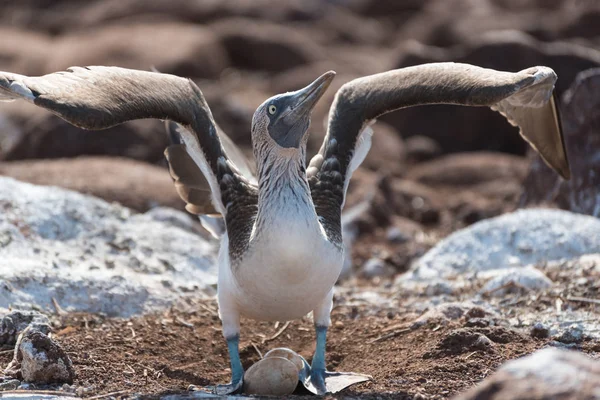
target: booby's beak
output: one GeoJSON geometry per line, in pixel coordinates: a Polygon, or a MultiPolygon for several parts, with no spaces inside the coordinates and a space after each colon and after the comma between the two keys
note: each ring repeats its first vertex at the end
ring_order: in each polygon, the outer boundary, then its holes
{"type": "Polygon", "coordinates": [[[287,114],[283,117],[288,124],[305,116],[310,115],[310,113],[318,101],[326,91],[334,78],[336,74],[334,71],[328,71],[304,88],[292,93],[288,101],[289,101],[290,109],[287,114]]]}
{"type": "Polygon", "coordinates": [[[309,85],[302,89],[274,97],[266,102],[270,121],[268,131],[270,135],[281,147],[288,148],[299,148],[305,138],[310,122],[311,113],[318,100],[322,97],[335,76],[335,72],[329,71],[322,75],[309,85]]]}

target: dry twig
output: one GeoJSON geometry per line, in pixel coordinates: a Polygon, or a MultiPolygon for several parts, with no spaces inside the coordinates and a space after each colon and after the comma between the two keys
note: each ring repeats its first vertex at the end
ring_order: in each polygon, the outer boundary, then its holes
{"type": "Polygon", "coordinates": [[[570,296],[566,298],[569,301],[581,302],[595,304],[600,304],[600,299],[587,298],[585,297],[570,296]]]}
{"type": "Polygon", "coordinates": [[[266,344],[265,343],[273,340],[280,336],[287,328],[290,324],[290,321],[287,321],[280,330],[275,333],[272,337],[266,338],[262,340],[262,344],[266,344]]]}
{"type": "Polygon", "coordinates": [[[117,391],[103,394],[94,396],[88,398],[88,400],[96,400],[111,397],[120,395],[128,393],[128,391],[126,390],[120,390],[122,391],[117,391]]]}
{"type": "Polygon", "coordinates": [[[393,331],[385,335],[383,335],[379,337],[368,342],[366,343],[371,344],[389,339],[394,337],[399,336],[412,330],[411,328],[403,328],[405,329],[400,329],[396,331],[393,331]]]}

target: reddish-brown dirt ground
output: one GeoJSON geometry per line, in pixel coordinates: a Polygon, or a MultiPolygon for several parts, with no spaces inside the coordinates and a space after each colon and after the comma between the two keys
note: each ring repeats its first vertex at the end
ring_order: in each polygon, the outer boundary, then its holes
{"type": "MultiPolygon", "coordinates": [[[[373,381],[357,385],[331,397],[336,398],[355,397],[384,399],[423,398],[444,399],[469,388],[490,374],[504,361],[527,354],[546,345],[547,340],[535,339],[503,327],[468,327],[465,319],[442,325],[431,325],[412,330],[407,328],[414,319],[414,315],[396,315],[388,310],[374,313],[365,307],[343,307],[335,308],[332,317],[333,323],[327,346],[328,369],[365,373],[373,376],[373,381]],[[493,342],[490,347],[481,349],[471,343],[470,338],[478,332],[485,333],[493,342]]],[[[91,388],[84,396],[97,396],[115,392],[116,398],[138,393],[153,399],[162,394],[185,394],[189,385],[200,386],[226,382],[229,378],[227,350],[219,328],[215,302],[196,303],[194,312],[170,310],[163,313],[130,319],[110,319],[88,314],[69,314],[55,319],[55,336],[71,357],[78,375],[75,385],[91,388]]],[[[245,369],[260,359],[259,353],[277,347],[290,347],[310,361],[314,346],[314,337],[311,320],[305,319],[291,322],[283,330],[284,324],[263,323],[247,320],[242,323],[241,356],[245,369]]],[[[7,365],[12,355],[4,353],[0,355],[0,363],[7,365]]]]}

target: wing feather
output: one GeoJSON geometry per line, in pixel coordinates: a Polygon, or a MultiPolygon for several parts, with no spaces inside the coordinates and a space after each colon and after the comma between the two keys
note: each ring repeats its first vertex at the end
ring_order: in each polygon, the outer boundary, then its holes
{"type": "Polygon", "coordinates": [[[328,234],[332,237],[340,236],[340,217],[346,193],[347,183],[360,160],[364,159],[365,139],[362,133],[374,119],[386,113],[406,107],[429,104],[451,104],[469,106],[488,106],[504,115],[511,124],[519,127],[521,136],[541,155],[545,162],[567,180],[571,175],[564,143],[559,113],[553,93],[554,85],[557,78],[553,70],[547,67],[534,67],[515,73],[498,71],[460,63],[432,63],[390,71],[353,80],[342,86],[337,93],[330,110],[327,135],[319,152],[310,162],[307,174],[315,207],[328,234]]]}
{"type": "Polygon", "coordinates": [[[165,154],[169,162],[177,191],[190,207],[190,211],[196,213],[220,213],[227,218],[229,205],[235,205],[239,197],[247,209],[256,199],[256,186],[239,171],[249,167],[235,165],[229,158],[240,158],[231,147],[228,138],[222,141],[210,110],[201,91],[191,80],[167,74],[112,67],[93,66],[89,67],[72,67],[67,70],[38,77],[32,77],[6,72],[0,72],[0,100],[23,99],[50,111],[72,124],[85,129],[100,130],[134,119],[151,118],[175,121],[183,127],[177,143],[167,149],[165,154]]]}

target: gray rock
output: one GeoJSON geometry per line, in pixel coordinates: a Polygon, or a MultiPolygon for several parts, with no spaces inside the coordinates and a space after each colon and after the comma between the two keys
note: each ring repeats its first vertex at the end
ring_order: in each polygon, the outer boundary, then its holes
{"type": "Polygon", "coordinates": [[[595,68],[578,73],[575,81],[564,95],[561,102],[561,117],[565,140],[568,144],[567,149],[573,179],[567,181],[562,179],[544,163],[537,155],[531,165],[529,173],[523,184],[522,203],[530,205],[535,204],[554,204],[562,209],[600,217],[600,176],[598,172],[600,168],[600,153],[597,138],[599,133],[600,113],[600,68],[595,68]]]}
{"type": "Polygon", "coordinates": [[[445,324],[449,321],[459,319],[466,315],[470,310],[475,309],[479,310],[482,309],[469,302],[449,302],[431,308],[414,321],[412,325],[413,328],[417,328],[432,323],[440,324],[445,324]]]}
{"type": "Polygon", "coordinates": [[[577,324],[572,324],[565,329],[560,335],[556,337],[556,341],[566,344],[570,344],[579,343],[583,340],[584,334],[583,328],[577,324]]]}
{"type": "Polygon", "coordinates": [[[100,312],[113,316],[126,316],[170,305],[186,291],[193,291],[195,295],[213,295],[217,277],[216,259],[217,247],[215,241],[209,241],[164,221],[158,221],[150,215],[134,214],[129,209],[88,196],[54,187],[35,186],[0,176],[0,236],[5,238],[0,246],[0,280],[4,283],[0,288],[0,307],[18,306],[22,308],[34,306],[52,310],[52,298],[66,311],[100,312]],[[165,279],[173,283],[169,289],[162,285],[165,279]]]}
{"type": "Polygon", "coordinates": [[[462,230],[456,232],[440,242],[420,259],[411,273],[406,275],[404,279],[425,280],[435,278],[453,276],[470,272],[476,272],[535,264],[557,260],[569,260],[585,254],[599,253],[600,249],[600,221],[596,218],[580,215],[565,211],[542,209],[527,209],[482,221],[462,230]]]}
{"type": "Polygon", "coordinates": [[[436,347],[436,351],[431,355],[436,356],[452,354],[460,354],[469,351],[489,351],[493,350],[493,342],[486,335],[467,328],[459,328],[450,332],[440,341],[436,347]]]}
{"type": "Polygon", "coordinates": [[[411,238],[404,232],[399,228],[394,226],[391,227],[386,230],[386,239],[391,242],[398,243],[403,243],[409,241],[411,238]]]}
{"type": "Polygon", "coordinates": [[[548,348],[536,352],[526,357],[510,361],[501,366],[498,371],[471,390],[454,398],[455,400],[494,399],[538,399],[542,400],[559,399],[600,399],[600,361],[594,360],[579,352],[553,348],[548,348]]]}
{"type": "Polygon", "coordinates": [[[19,380],[15,379],[10,379],[0,383],[0,391],[16,390],[20,385],[21,383],[19,380]]]}
{"type": "Polygon", "coordinates": [[[25,381],[38,384],[61,383],[67,383],[72,384],[76,375],[71,361],[66,352],[55,342],[43,333],[29,326],[20,336],[15,349],[14,358],[5,370],[6,374],[25,381]]]}
{"type": "Polygon", "coordinates": [[[0,322],[0,345],[13,345],[15,344],[20,333],[30,326],[46,334],[50,332],[49,319],[44,315],[35,311],[23,311],[15,310],[4,316],[0,322]]]}
{"type": "Polygon", "coordinates": [[[389,276],[393,272],[390,267],[386,265],[385,261],[378,258],[371,258],[365,262],[360,271],[360,275],[366,278],[371,278],[385,276],[389,276]]]}
{"type": "Polygon", "coordinates": [[[495,296],[502,296],[507,293],[510,289],[508,286],[512,283],[517,287],[537,291],[551,287],[553,282],[541,271],[533,267],[529,266],[524,268],[511,268],[499,271],[497,275],[488,281],[481,290],[481,292],[491,294],[495,296]]]}

